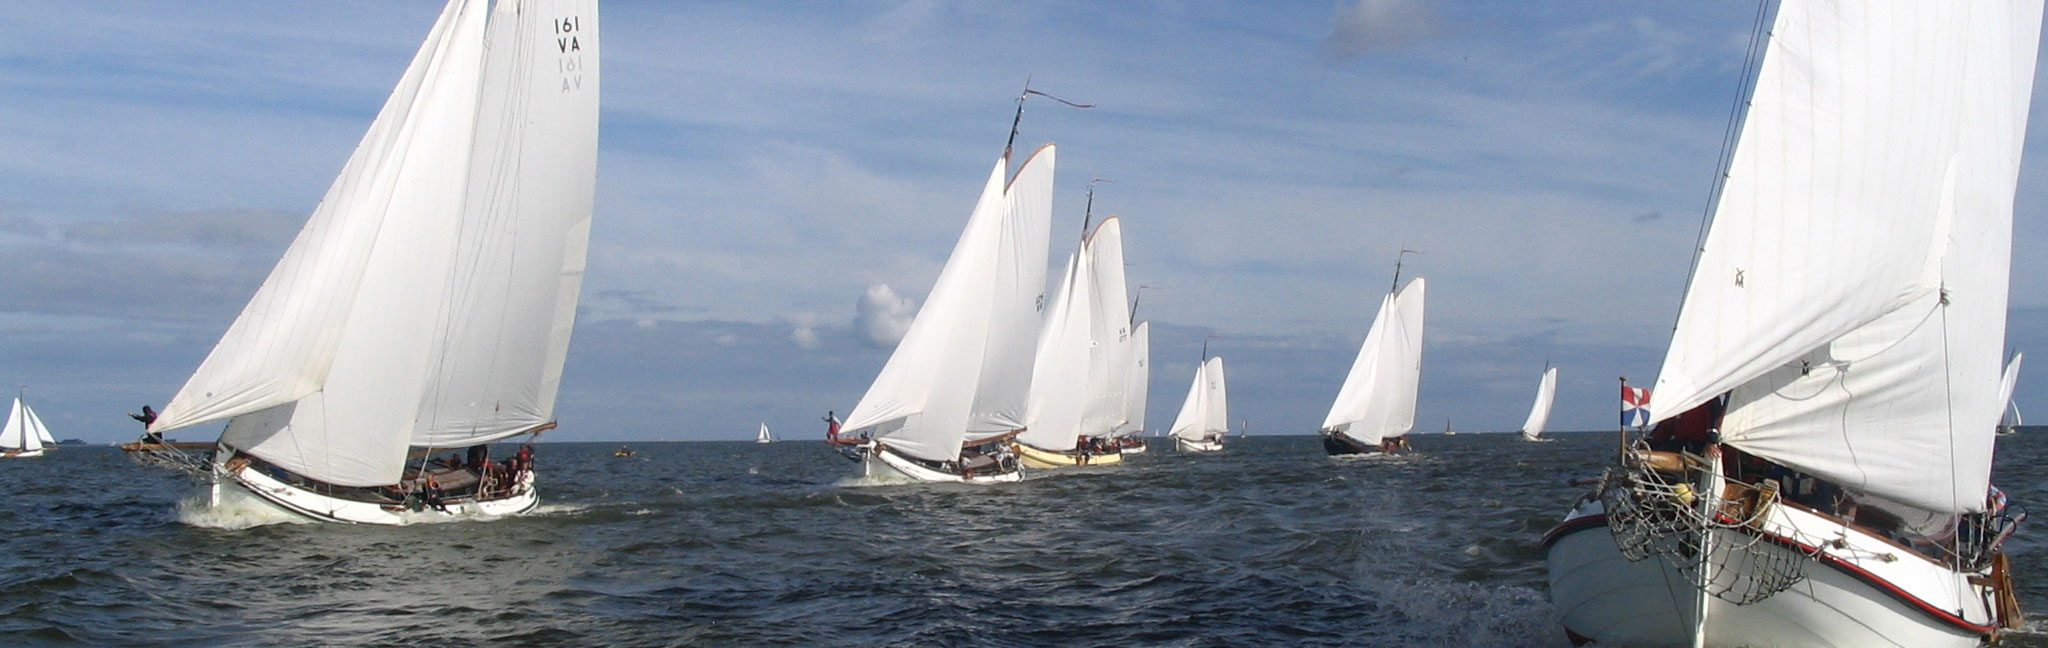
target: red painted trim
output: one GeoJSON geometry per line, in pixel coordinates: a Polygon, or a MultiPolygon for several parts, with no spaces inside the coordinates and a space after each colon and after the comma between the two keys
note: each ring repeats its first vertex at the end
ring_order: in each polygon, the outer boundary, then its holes
{"type": "MultiPolygon", "coordinates": [[[[1851,563],[1825,553],[1819,553],[1820,562],[1846,574],[1931,617],[1940,622],[1968,631],[1984,634],[1992,632],[1996,627],[1991,624],[1977,624],[1933,605],[1895,586],[1889,582],[1851,563]]],[[[1544,552],[1564,536],[1593,528],[1607,526],[1607,517],[1604,513],[1566,520],[1545,534],[1540,545],[1544,552]]],[[[1806,553],[1816,553],[1819,549],[1776,534],[1759,532],[1761,537],[1781,546],[1797,549],[1806,553]]]]}

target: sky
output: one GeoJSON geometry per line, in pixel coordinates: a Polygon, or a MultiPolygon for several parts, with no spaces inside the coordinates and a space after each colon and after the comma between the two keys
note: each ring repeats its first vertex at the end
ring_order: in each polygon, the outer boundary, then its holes
{"type": "MultiPolygon", "coordinates": [[[[1149,427],[1170,424],[1205,346],[1228,364],[1231,414],[1256,434],[1310,434],[1322,420],[1406,248],[1403,275],[1430,279],[1417,431],[1511,431],[1522,423],[1545,364],[1561,369],[1552,430],[1612,430],[1619,376],[1649,385],[1670,335],[1738,89],[1757,8],[1753,3],[1330,1],[1326,2],[689,2],[615,0],[601,6],[602,128],[589,264],[550,441],[747,440],[764,421],[785,438],[817,438],[827,409],[844,415],[859,399],[944,263],[1003,141],[1024,86],[1095,108],[1075,109],[1035,96],[1025,104],[1017,148],[1059,143],[1051,265],[1075,248],[1091,179],[1095,214],[1123,218],[1128,278],[1154,331],[1149,427]]],[[[123,414],[174,395],[255,290],[339,170],[435,19],[440,3],[30,2],[12,7],[0,57],[0,311],[0,384],[23,392],[58,437],[103,442],[132,438],[140,428],[123,414]]],[[[2030,131],[2017,199],[2008,348],[2031,350],[2048,337],[2048,260],[2025,251],[2048,248],[2047,134],[2030,131]]],[[[2016,399],[2023,411],[2048,403],[2048,382],[2022,377],[2016,399]]]]}

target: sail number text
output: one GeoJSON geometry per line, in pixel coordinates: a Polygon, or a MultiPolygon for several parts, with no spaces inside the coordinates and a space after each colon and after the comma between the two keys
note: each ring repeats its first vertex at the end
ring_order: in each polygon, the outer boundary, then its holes
{"type": "Polygon", "coordinates": [[[582,85],[582,46],[579,38],[581,34],[580,16],[569,16],[553,20],[555,43],[558,49],[558,71],[561,75],[561,93],[567,93],[579,91],[582,85]]]}

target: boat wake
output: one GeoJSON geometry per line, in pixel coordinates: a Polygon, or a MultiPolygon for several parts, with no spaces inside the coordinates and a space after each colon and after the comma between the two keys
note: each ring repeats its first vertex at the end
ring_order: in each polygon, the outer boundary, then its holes
{"type": "Polygon", "coordinates": [[[237,489],[223,487],[219,503],[213,502],[208,487],[202,487],[177,503],[177,516],[180,522],[193,527],[236,530],[283,523],[315,523],[310,519],[288,513],[237,489]]]}

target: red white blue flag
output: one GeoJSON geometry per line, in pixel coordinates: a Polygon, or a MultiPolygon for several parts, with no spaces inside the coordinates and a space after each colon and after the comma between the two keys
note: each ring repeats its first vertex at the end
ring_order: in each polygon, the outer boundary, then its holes
{"type": "Polygon", "coordinates": [[[1650,392],[1648,388],[1622,386],[1621,423],[1624,427],[1642,427],[1648,425],[1650,413],[1649,408],[1650,392]]]}

